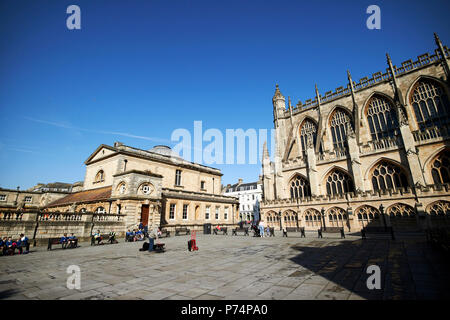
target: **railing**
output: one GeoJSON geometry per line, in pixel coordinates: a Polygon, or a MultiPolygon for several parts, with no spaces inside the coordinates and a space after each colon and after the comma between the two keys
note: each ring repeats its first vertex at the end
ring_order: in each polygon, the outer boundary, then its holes
{"type": "Polygon", "coordinates": [[[330,153],[320,153],[316,155],[316,158],[318,163],[323,162],[338,160],[344,159],[350,157],[346,148],[339,147],[335,147],[334,151],[330,153]]]}
{"type": "Polygon", "coordinates": [[[4,212],[0,212],[0,220],[13,221],[13,220],[22,221],[23,219],[23,212],[5,211],[4,212]]]}
{"type": "Polygon", "coordinates": [[[444,125],[440,127],[433,126],[435,127],[426,128],[412,132],[415,141],[418,142],[434,139],[442,137],[449,137],[450,135],[450,127],[446,125],[444,125]]]}
{"type": "Polygon", "coordinates": [[[98,222],[104,221],[113,222],[122,222],[125,215],[117,214],[94,214],[93,221],[98,222]]]}
{"type": "Polygon", "coordinates": [[[78,213],[72,212],[68,213],[54,212],[42,212],[38,214],[38,221],[81,221],[82,219],[82,213],[78,213]]]}
{"type": "Polygon", "coordinates": [[[367,145],[360,147],[360,153],[363,154],[378,151],[386,150],[395,149],[402,145],[402,144],[401,140],[399,136],[395,136],[393,137],[387,137],[374,140],[368,142],[367,145]]]}

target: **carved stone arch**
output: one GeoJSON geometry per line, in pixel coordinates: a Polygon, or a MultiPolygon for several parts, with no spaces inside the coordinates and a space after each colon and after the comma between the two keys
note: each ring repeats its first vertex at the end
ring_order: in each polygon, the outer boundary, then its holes
{"type": "Polygon", "coordinates": [[[429,180],[434,184],[443,184],[450,183],[450,147],[444,146],[432,154],[426,161],[424,165],[424,171],[426,172],[426,176],[429,176],[429,180]]]}
{"type": "Polygon", "coordinates": [[[439,200],[429,204],[426,208],[426,212],[431,215],[449,215],[450,213],[450,202],[445,200],[439,200]]]}
{"type": "Polygon", "coordinates": [[[299,176],[307,180],[308,180],[307,176],[304,175],[299,172],[295,171],[297,172],[295,172],[292,174],[290,176],[288,180],[288,182],[292,181],[295,177],[299,176]]]}
{"type": "Polygon", "coordinates": [[[358,220],[362,221],[366,221],[370,222],[374,220],[380,220],[380,210],[370,205],[365,204],[365,205],[360,206],[354,211],[356,216],[358,220]]]}
{"type": "Polygon", "coordinates": [[[408,214],[408,216],[415,216],[415,209],[411,206],[407,204],[399,202],[400,203],[395,203],[386,208],[386,214],[390,216],[393,214],[396,216],[397,216],[397,210],[394,210],[400,207],[403,207],[407,209],[404,213],[408,214]]]}
{"type": "Polygon", "coordinates": [[[334,166],[328,170],[321,180],[326,194],[335,196],[336,195],[340,195],[351,192],[355,192],[355,185],[353,177],[348,171],[344,169],[337,166],[334,166]]]}
{"type": "Polygon", "coordinates": [[[325,131],[329,131],[330,135],[329,135],[328,139],[332,144],[334,150],[342,150],[346,149],[347,142],[347,138],[350,128],[353,133],[355,129],[355,121],[351,110],[341,105],[336,105],[330,112],[327,118],[325,131]]]}
{"type": "Polygon", "coordinates": [[[118,194],[122,194],[121,191],[122,186],[125,186],[125,192],[126,192],[128,188],[128,184],[123,180],[120,180],[117,184],[115,190],[118,194]]]}
{"type": "Polygon", "coordinates": [[[363,106],[361,110],[361,118],[362,116],[362,115],[366,115],[369,104],[369,103],[374,96],[379,96],[386,99],[395,107],[395,103],[394,98],[385,93],[384,93],[380,91],[374,91],[369,94],[369,95],[365,100],[363,104],[363,106]]]}
{"type": "Polygon", "coordinates": [[[414,108],[412,99],[414,98],[414,93],[415,89],[419,86],[419,82],[423,81],[426,82],[430,82],[431,84],[435,84],[443,90],[443,95],[445,95],[447,99],[447,108],[445,108],[445,105],[443,106],[447,113],[447,117],[435,117],[435,118],[448,120],[450,116],[450,90],[448,86],[445,82],[438,78],[432,76],[426,75],[418,75],[407,90],[405,99],[406,103],[409,107],[409,111],[411,114],[412,118],[417,126],[418,129],[420,129],[420,122],[417,116],[416,110],[414,108]]]}
{"type": "MultiPolygon", "coordinates": [[[[316,120],[312,117],[308,115],[306,115],[300,119],[295,123],[290,131],[287,141],[285,152],[284,151],[283,161],[287,160],[290,154],[290,152],[294,145],[297,141],[296,137],[297,135],[299,136],[300,129],[306,119],[308,119],[314,122],[317,128],[318,124],[316,120]]],[[[300,148],[299,144],[298,146],[297,144],[297,148],[300,148]]]]}
{"type": "Polygon", "coordinates": [[[365,180],[369,179],[369,176],[374,167],[380,162],[383,161],[387,161],[392,163],[400,167],[408,173],[408,182],[411,184],[412,181],[410,176],[408,167],[407,167],[398,161],[396,160],[385,157],[381,157],[371,162],[369,166],[367,168],[365,172],[364,177],[365,180]]]}
{"type": "Polygon", "coordinates": [[[311,188],[309,180],[303,175],[299,173],[295,173],[289,180],[288,187],[289,187],[290,195],[291,199],[303,198],[312,196],[311,195],[311,188]]]}
{"type": "Polygon", "coordinates": [[[351,176],[352,177],[348,170],[342,167],[337,165],[334,165],[330,168],[324,173],[319,181],[325,182],[324,181],[333,170],[337,169],[343,171],[347,174],[351,176]]]}
{"type": "Polygon", "coordinates": [[[410,101],[411,95],[414,90],[416,85],[419,81],[423,79],[437,82],[445,91],[447,95],[447,97],[450,97],[450,92],[448,87],[446,83],[440,79],[439,78],[427,75],[419,75],[414,79],[406,92],[405,96],[404,98],[408,105],[410,105],[410,101]]]}
{"type": "Polygon", "coordinates": [[[410,175],[409,170],[400,163],[394,160],[383,157],[377,160],[366,172],[367,178],[372,184],[372,190],[375,191],[391,189],[405,188],[409,187],[413,185],[412,179],[410,175]]]}
{"type": "Polygon", "coordinates": [[[351,109],[342,105],[335,105],[330,111],[327,116],[326,119],[327,119],[326,122],[327,127],[331,126],[330,125],[331,119],[337,110],[341,109],[347,113],[350,117],[353,126],[354,124],[353,113],[351,109]]]}

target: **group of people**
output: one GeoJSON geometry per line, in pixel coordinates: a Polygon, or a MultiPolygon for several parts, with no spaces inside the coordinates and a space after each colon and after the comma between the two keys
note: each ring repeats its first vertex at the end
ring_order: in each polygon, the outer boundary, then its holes
{"type": "Polygon", "coordinates": [[[265,224],[261,219],[257,225],[256,224],[252,225],[252,229],[254,230],[255,236],[264,237],[270,237],[270,230],[269,226],[265,227],[265,224]]]}
{"type": "Polygon", "coordinates": [[[72,232],[70,236],[67,236],[67,233],[63,233],[65,234],[60,238],[60,242],[62,245],[63,249],[69,248],[73,248],[78,246],[78,240],[74,234],[72,232]]]}
{"type": "Polygon", "coordinates": [[[134,229],[131,232],[129,228],[128,231],[126,233],[126,241],[133,242],[138,241],[142,241],[145,239],[145,235],[143,231],[139,229],[134,229]]]}
{"type": "Polygon", "coordinates": [[[0,248],[2,255],[14,255],[16,250],[16,248],[19,254],[25,253],[25,254],[29,252],[29,245],[30,247],[29,239],[24,234],[20,234],[20,236],[18,239],[14,240],[10,237],[3,237],[0,241],[0,248]]]}
{"type": "MultiPolygon", "coordinates": [[[[94,241],[98,243],[99,245],[103,244],[103,238],[99,229],[93,235],[94,241]]],[[[111,230],[108,235],[109,237],[108,242],[112,243],[110,244],[117,243],[119,242],[116,239],[116,232],[115,232],[112,230],[111,230]]]]}

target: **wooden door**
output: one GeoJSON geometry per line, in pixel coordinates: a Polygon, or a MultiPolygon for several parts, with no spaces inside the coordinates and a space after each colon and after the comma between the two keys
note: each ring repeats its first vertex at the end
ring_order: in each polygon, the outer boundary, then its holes
{"type": "Polygon", "coordinates": [[[149,205],[142,205],[141,212],[141,221],[144,227],[148,225],[149,211],[149,205]]]}

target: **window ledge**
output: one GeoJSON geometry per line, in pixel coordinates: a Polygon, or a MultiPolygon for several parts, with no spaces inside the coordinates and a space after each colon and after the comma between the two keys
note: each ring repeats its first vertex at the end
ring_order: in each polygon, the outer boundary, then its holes
{"type": "Polygon", "coordinates": [[[174,185],[174,188],[177,188],[184,189],[184,186],[180,185],[174,185]]]}

